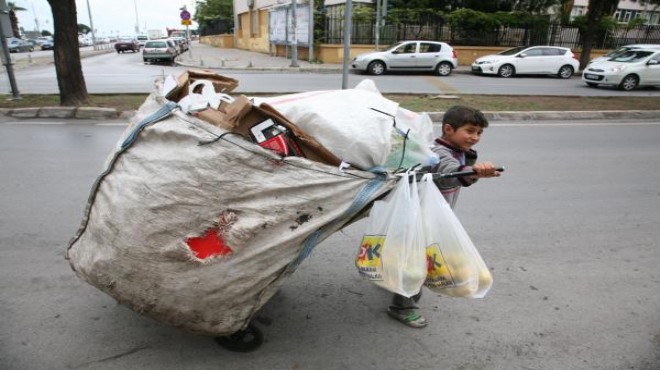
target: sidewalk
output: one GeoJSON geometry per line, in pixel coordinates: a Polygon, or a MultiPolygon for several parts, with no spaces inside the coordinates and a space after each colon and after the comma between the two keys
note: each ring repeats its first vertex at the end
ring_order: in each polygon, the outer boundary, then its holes
{"type": "MultiPolygon", "coordinates": [[[[297,61],[297,67],[291,67],[292,59],[290,58],[272,56],[264,53],[243,50],[231,48],[220,48],[194,42],[191,49],[177,57],[176,64],[187,67],[194,68],[204,68],[228,70],[282,71],[291,72],[295,71],[319,73],[325,72],[334,73],[343,71],[343,64],[333,63],[313,63],[299,58],[297,61]]],[[[460,66],[454,70],[453,73],[470,73],[470,66],[460,66]]]]}

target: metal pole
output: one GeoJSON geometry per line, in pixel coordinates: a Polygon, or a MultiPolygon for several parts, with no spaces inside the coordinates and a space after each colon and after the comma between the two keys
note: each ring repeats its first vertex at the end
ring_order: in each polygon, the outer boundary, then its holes
{"type": "Polygon", "coordinates": [[[2,45],[3,54],[7,73],[10,85],[12,96],[11,100],[17,100],[21,99],[16,82],[14,73],[13,66],[8,48],[6,35],[5,28],[10,28],[10,24],[3,22],[8,22],[9,18],[7,6],[4,0],[0,0],[0,42],[2,45]]]}
{"type": "Polygon", "coordinates": [[[89,0],[86,1],[87,5],[89,18],[90,22],[90,26],[92,35],[93,47],[94,50],[98,50],[95,35],[95,30],[93,25],[91,9],[89,4],[89,0]]]}
{"type": "Polygon", "coordinates": [[[375,46],[376,50],[379,50],[380,27],[381,19],[381,0],[376,0],[376,15],[375,36],[375,46]]]}
{"type": "Polygon", "coordinates": [[[137,4],[136,0],[134,0],[134,4],[135,12],[136,21],[135,30],[136,36],[139,35],[139,22],[138,17],[137,4]]]}
{"type": "Polygon", "coordinates": [[[313,63],[314,59],[314,50],[313,46],[314,42],[314,0],[309,0],[309,17],[308,40],[308,61],[313,63]]]}
{"type": "Polygon", "coordinates": [[[347,89],[348,81],[348,72],[350,55],[350,51],[352,28],[352,0],[347,0],[344,15],[345,18],[344,23],[344,53],[343,62],[342,85],[342,89],[347,89]]]}
{"type": "Polygon", "coordinates": [[[298,47],[297,40],[297,17],[296,13],[297,5],[297,0],[292,0],[291,4],[292,14],[292,59],[290,67],[299,67],[297,59],[297,51],[298,47]]]}

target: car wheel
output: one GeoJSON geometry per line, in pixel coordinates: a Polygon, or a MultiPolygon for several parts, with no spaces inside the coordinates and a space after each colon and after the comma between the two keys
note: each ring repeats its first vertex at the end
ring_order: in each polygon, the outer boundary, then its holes
{"type": "Polygon", "coordinates": [[[586,84],[590,87],[597,87],[598,85],[597,83],[587,82],[586,84]]]}
{"type": "Polygon", "coordinates": [[[513,66],[509,64],[504,64],[506,65],[501,66],[498,71],[498,75],[501,77],[507,78],[512,76],[515,74],[515,70],[513,66]]]}
{"type": "Polygon", "coordinates": [[[636,76],[631,74],[624,77],[618,87],[622,90],[629,91],[634,89],[638,86],[639,80],[640,79],[636,76]]]}
{"type": "Polygon", "coordinates": [[[452,66],[450,63],[446,62],[442,62],[436,67],[435,74],[441,76],[447,76],[451,74],[452,70],[452,66]]]}
{"type": "Polygon", "coordinates": [[[368,65],[367,69],[370,74],[375,75],[380,75],[384,74],[386,68],[384,63],[380,61],[373,61],[368,65]]]}
{"type": "Polygon", "coordinates": [[[559,69],[558,76],[561,78],[566,79],[571,78],[574,72],[574,71],[572,67],[573,66],[565,65],[559,69]]]}

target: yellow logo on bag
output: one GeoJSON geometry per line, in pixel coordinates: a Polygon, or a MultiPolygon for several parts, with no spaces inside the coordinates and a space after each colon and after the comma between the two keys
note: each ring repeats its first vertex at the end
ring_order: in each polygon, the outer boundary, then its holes
{"type": "Polygon", "coordinates": [[[377,269],[381,263],[381,258],[382,248],[385,238],[384,236],[377,236],[365,235],[362,240],[356,261],[356,265],[360,274],[371,280],[382,280],[381,274],[377,269]]]}
{"type": "Polygon", "coordinates": [[[427,269],[427,277],[425,284],[429,286],[440,287],[447,287],[455,285],[452,275],[448,268],[447,264],[439,248],[438,244],[432,244],[426,247],[427,269]]]}

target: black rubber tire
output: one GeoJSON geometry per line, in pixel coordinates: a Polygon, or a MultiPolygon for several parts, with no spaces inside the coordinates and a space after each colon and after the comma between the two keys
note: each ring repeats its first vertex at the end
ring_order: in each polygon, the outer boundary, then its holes
{"type": "Polygon", "coordinates": [[[263,343],[264,336],[260,329],[252,324],[249,324],[246,329],[227,336],[215,337],[214,341],[224,348],[234,352],[250,352],[255,350],[260,347],[263,343]]]}
{"type": "Polygon", "coordinates": [[[557,76],[564,79],[568,79],[571,78],[574,72],[573,67],[569,65],[563,65],[559,70],[557,76]]]}
{"type": "Polygon", "coordinates": [[[635,75],[630,74],[624,77],[618,87],[622,90],[626,91],[630,91],[636,88],[639,84],[639,78],[635,75]]]}
{"type": "Polygon", "coordinates": [[[498,76],[505,78],[507,78],[511,77],[516,74],[515,73],[515,69],[512,65],[508,64],[506,64],[501,66],[498,70],[498,76]]]}
{"type": "Polygon", "coordinates": [[[451,63],[446,62],[442,62],[440,63],[439,63],[435,70],[435,74],[439,76],[449,76],[451,73],[453,68],[452,67],[451,63]]]}
{"type": "Polygon", "coordinates": [[[367,70],[369,74],[374,75],[381,75],[385,73],[386,69],[386,68],[385,64],[381,61],[373,61],[368,65],[367,70]]]}

